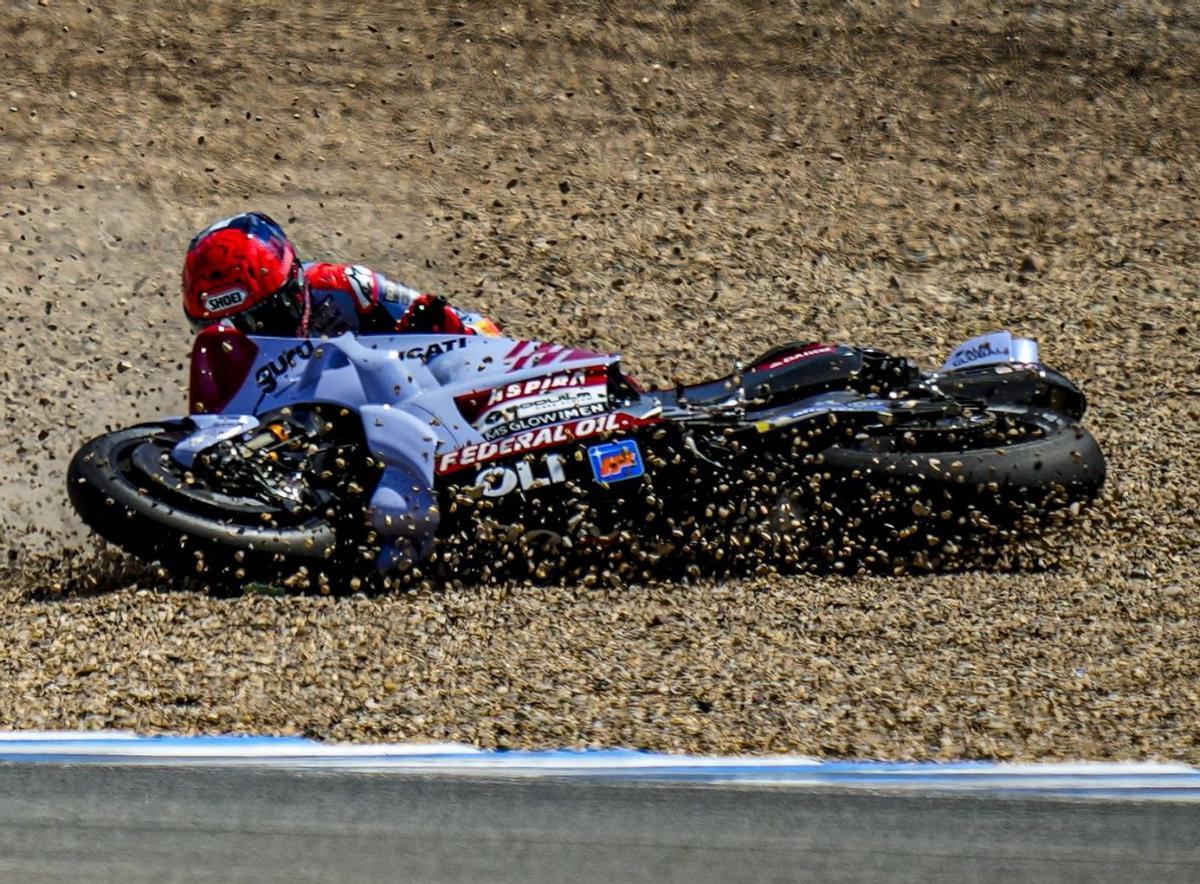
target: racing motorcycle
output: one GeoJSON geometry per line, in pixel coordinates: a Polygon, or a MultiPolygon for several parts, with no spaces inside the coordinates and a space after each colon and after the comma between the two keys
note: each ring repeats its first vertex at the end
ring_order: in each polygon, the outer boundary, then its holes
{"type": "Polygon", "coordinates": [[[369,572],[380,543],[363,514],[383,467],[400,464],[431,486],[437,498],[437,544],[425,568],[441,566],[455,574],[538,573],[555,557],[598,557],[613,582],[673,560],[697,575],[716,567],[811,562],[829,565],[933,566],[980,544],[996,544],[1074,512],[1098,493],[1105,479],[1105,460],[1093,436],[1080,425],[1086,398],[1072,382],[1041,363],[1036,342],[1000,330],[962,343],[936,372],[922,371],[909,359],[868,348],[822,343],[787,343],[713,381],[646,390],[624,371],[619,356],[547,343],[482,336],[411,334],[308,339],[255,337],[215,325],[199,333],[191,356],[190,414],[105,433],[82,446],[69,465],[71,503],[96,533],[143,558],[229,580],[274,579],[285,573],[309,582],[353,582],[369,572]]]}

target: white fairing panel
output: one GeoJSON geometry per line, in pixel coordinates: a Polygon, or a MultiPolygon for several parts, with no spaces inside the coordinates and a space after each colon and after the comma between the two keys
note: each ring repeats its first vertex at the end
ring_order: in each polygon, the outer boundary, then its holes
{"type": "Polygon", "coordinates": [[[1009,331],[997,331],[970,339],[956,347],[942,366],[941,371],[945,372],[988,365],[1008,363],[1034,364],[1040,361],[1037,343],[1031,339],[1014,337],[1009,331]]]}
{"type": "MultiPolygon", "coordinates": [[[[605,369],[619,357],[536,342],[474,335],[419,334],[356,336],[347,334],[330,340],[253,337],[257,352],[242,385],[222,411],[226,421],[302,402],[337,403],[360,413],[374,454],[387,462],[415,460],[419,471],[430,470],[434,451],[442,453],[529,428],[605,412],[605,369]],[[455,398],[487,393],[476,425],[464,417],[455,398]],[[516,389],[520,395],[515,402],[505,391],[516,389]]],[[[185,456],[194,456],[194,446],[186,446],[185,456]]]]}

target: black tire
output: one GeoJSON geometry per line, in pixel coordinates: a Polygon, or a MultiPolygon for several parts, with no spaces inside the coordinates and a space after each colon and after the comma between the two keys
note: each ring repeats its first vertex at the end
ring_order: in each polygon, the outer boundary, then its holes
{"type": "Polygon", "coordinates": [[[839,568],[870,567],[897,574],[910,567],[928,570],[978,562],[1002,553],[1017,538],[1040,531],[1077,502],[1085,502],[1098,494],[1106,475],[1105,459],[1092,435],[1069,419],[1050,412],[1023,411],[1005,412],[1003,421],[1029,430],[1024,436],[1002,437],[985,446],[980,438],[967,450],[926,450],[949,444],[936,428],[928,429],[920,451],[896,450],[896,437],[866,438],[828,448],[815,461],[810,481],[788,497],[787,528],[778,533],[790,544],[839,568]]]}
{"type": "Polygon", "coordinates": [[[139,468],[133,455],[142,446],[151,445],[161,453],[188,431],[179,422],[146,424],[105,434],[86,443],[74,456],[68,471],[68,492],[73,506],[87,524],[107,540],[144,559],[161,562],[184,573],[221,577],[273,579],[293,573],[301,565],[313,566],[328,563],[337,548],[336,530],[324,517],[289,518],[286,512],[263,503],[256,512],[232,512],[200,505],[139,468]],[[263,519],[262,512],[270,513],[270,522],[263,519]]]}
{"type": "Polygon", "coordinates": [[[925,486],[943,485],[993,500],[997,497],[1038,503],[1055,496],[1067,503],[1094,498],[1106,479],[1106,461],[1095,439],[1087,430],[1070,420],[1053,413],[1030,411],[1013,415],[1026,427],[1039,434],[1034,438],[964,451],[910,451],[885,450],[872,439],[863,440],[858,447],[837,446],[827,449],[822,456],[823,465],[837,472],[874,481],[918,482],[925,486]]]}

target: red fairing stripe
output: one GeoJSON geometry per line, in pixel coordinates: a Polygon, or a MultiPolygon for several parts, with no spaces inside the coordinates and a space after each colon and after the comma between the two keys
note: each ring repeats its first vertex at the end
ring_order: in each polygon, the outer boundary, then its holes
{"type": "Polygon", "coordinates": [[[517,359],[512,366],[513,370],[518,370],[525,367],[533,367],[551,361],[567,348],[561,345],[542,343],[533,350],[517,359]]]}
{"type": "Polygon", "coordinates": [[[505,360],[512,359],[519,355],[524,349],[533,342],[527,341],[520,341],[505,355],[505,360]]]}
{"type": "Polygon", "coordinates": [[[586,350],[570,348],[560,345],[548,343],[539,343],[532,341],[520,341],[505,355],[505,361],[514,360],[509,371],[516,371],[526,368],[530,368],[556,361],[564,362],[595,358],[606,354],[586,350]]]}
{"type": "Polygon", "coordinates": [[[438,457],[437,474],[444,475],[480,465],[497,459],[573,442],[603,434],[625,431],[660,422],[658,418],[640,418],[621,412],[616,412],[566,423],[525,431],[497,440],[468,445],[438,457]]]}

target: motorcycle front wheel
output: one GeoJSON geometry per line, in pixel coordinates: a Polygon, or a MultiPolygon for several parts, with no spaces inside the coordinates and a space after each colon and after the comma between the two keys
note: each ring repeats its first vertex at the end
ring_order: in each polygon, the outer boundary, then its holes
{"type": "Polygon", "coordinates": [[[147,561],[158,561],[177,573],[239,579],[276,579],[303,566],[315,571],[335,559],[338,547],[333,508],[325,507],[289,507],[267,494],[224,488],[209,471],[187,469],[170,457],[175,444],[193,431],[182,421],[141,425],[101,435],[84,445],[72,459],[68,472],[68,493],[73,506],[87,524],[104,538],[147,561]]]}

